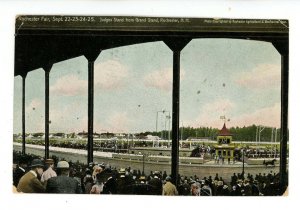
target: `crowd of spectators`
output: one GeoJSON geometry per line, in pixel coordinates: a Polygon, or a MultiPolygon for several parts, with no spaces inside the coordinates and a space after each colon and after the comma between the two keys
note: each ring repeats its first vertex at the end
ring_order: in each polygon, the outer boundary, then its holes
{"type": "Polygon", "coordinates": [[[107,164],[94,162],[87,165],[82,164],[78,162],[74,163],[61,160],[54,156],[50,159],[44,160],[36,156],[23,156],[20,154],[14,154],[13,181],[13,187],[16,192],[29,193],[57,193],[98,194],[119,194],[142,195],[170,195],[193,196],[273,196],[280,195],[278,174],[273,173],[252,175],[250,174],[233,174],[229,183],[225,182],[222,177],[217,174],[215,176],[201,177],[195,175],[190,177],[184,176],[179,176],[177,187],[171,181],[171,176],[165,171],[152,171],[147,175],[139,170],[132,169],[131,167],[117,169],[107,164]]]}
{"type": "Polygon", "coordinates": [[[280,154],[280,153],[277,148],[260,149],[251,149],[249,148],[245,150],[245,156],[248,158],[279,158],[280,154]]]}

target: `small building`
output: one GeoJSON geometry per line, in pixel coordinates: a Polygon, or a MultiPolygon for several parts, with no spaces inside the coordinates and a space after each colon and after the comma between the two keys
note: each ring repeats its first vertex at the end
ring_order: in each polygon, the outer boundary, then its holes
{"type": "Polygon", "coordinates": [[[216,156],[220,158],[224,158],[226,161],[228,160],[232,161],[234,157],[234,147],[232,144],[232,135],[226,127],[225,122],[223,126],[223,127],[220,131],[217,137],[217,145],[215,146],[216,152],[216,156]]]}

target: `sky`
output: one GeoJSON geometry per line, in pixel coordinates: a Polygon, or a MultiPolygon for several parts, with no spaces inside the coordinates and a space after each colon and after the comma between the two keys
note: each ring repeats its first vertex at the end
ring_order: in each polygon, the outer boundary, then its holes
{"type": "MultiPolygon", "coordinates": [[[[219,116],[226,116],[226,123],[227,127],[252,125],[253,124],[280,128],[280,105],[281,58],[279,53],[270,43],[257,41],[230,39],[194,39],[181,51],[180,108],[180,125],[196,127],[204,126],[221,129],[224,122],[219,116]]],[[[94,131],[99,133],[106,132],[113,132],[132,133],[156,130],[156,122],[158,131],[169,127],[168,114],[172,112],[172,51],[162,42],[152,42],[116,48],[102,51],[95,62],[94,115],[94,131]]],[[[85,56],[75,58],[54,64],[50,73],[50,132],[74,132],[87,131],[87,92],[88,65],[85,56]]],[[[41,68],[29,73],[26,78],[26,132],[44,132],[44,99],[44,72],[41,68]]],[[[14,133],[21,133],[21,119],[22,81],[21,77],[17,76],[14,80],[14,133]]]]}

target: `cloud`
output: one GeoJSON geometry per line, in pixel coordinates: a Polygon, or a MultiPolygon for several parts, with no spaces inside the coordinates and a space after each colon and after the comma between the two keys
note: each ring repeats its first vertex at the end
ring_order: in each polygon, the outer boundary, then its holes
{"type": "Polygon", "coordinates": [[[246,113],[239,116],[235,118],[232,118],[231,122],[232,126],[248,126],[253,124],[274,127],[280,128],[280,124],[281,108],[280,103],[277,103],[272,106],[259,109],[251,113],[246,113]]]}
{"type": "MultiPolygon", "coordinates": [[[[152,87],[163,91],[168,92],[172,90],[173,76],[173,70],[170,66],[170,68],[166,68],[161,70],[154,71],[148,74],[143,78],[144,84],[147,87],[152,87]]],[[[182,68],[181,71],[180,76],[181,80],[184,78],[185,72],[182,68]]]]}
{"type": "Polygon", "coordinates": [[[108,90],[113,90],[118,89],[124,86],[126,80],[125,80],[128,76],[128,70],[127,66],[123,64],[116,60],[107,60],[107,61],[99,63],[95,65],[95,78],[94,85],[95,83],[95,88],[98,88],[108,90]]]}
{"type": "Polygon", "coordinates": [[[235,79],[235,82],[239,85],[246,88],[252,89],[271,88],[280,87],[281,76],[280,65],[268,64],[260,64],[248,72],[239,73],[235,79]]]}
{"type": "MultiPolygon", "coordinates": [[[[104,62],[96,64],[94,68],[94,88],[97,89],[112,90],[117,89],[124,86],[125,82],[124,82],[128,74],[127,66],[122,65],[119,61],[113,60],[109,60],[104,62]]],[[[88,81],[84,79],[79,79],[78,75],[70,74],[72,75],[67,75],[60,78],[54,83],[50,88],[51,95],[62,96],[69,96],[88,95],[88,81]]]]}
{"type": "Polygon", "coordinates": [[[222,99],[209,103],[205,104],[201,109],[199,115],[194,119],[183,123],[193,127],[205,126],[219,128],[223,123],[222,119],[221,121],[219,117],[224,115],[227,117],[231,116],[231,114],[235,106],[233,102],[228,99],[222,99]]]}
{"type": "Polygon", "coordinates": [[[87,80],[80,79],[77,75],[67,75],[58,79],[53,86],[50,87],[51,96],[52,95],[70,96],[83,95],[87,94],[87,88],[88,84],[87,80]]]}

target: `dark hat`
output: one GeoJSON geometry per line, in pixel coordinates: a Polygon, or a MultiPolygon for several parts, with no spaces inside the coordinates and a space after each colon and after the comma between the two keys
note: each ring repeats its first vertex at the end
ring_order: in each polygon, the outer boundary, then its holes
{"type": "Polygon", "coordinates": [[[105,173],[109,173],[112,174],[113,172],[110,168],[106,168],[102,171],[105,173]]]}
{"type": "Polygon", "coordinates": [[[20,158],[18,162],[20,164],[27,164],[28,162],[27,158],[24,156],[20,157],[20,158]]]}
{"type": "Polygon", "coordinates": [[[38,159],[34,159],[31,164],[31,168],[40,167],[44,167],[44,165],[42,161],[43,160],[38,159]]]}

